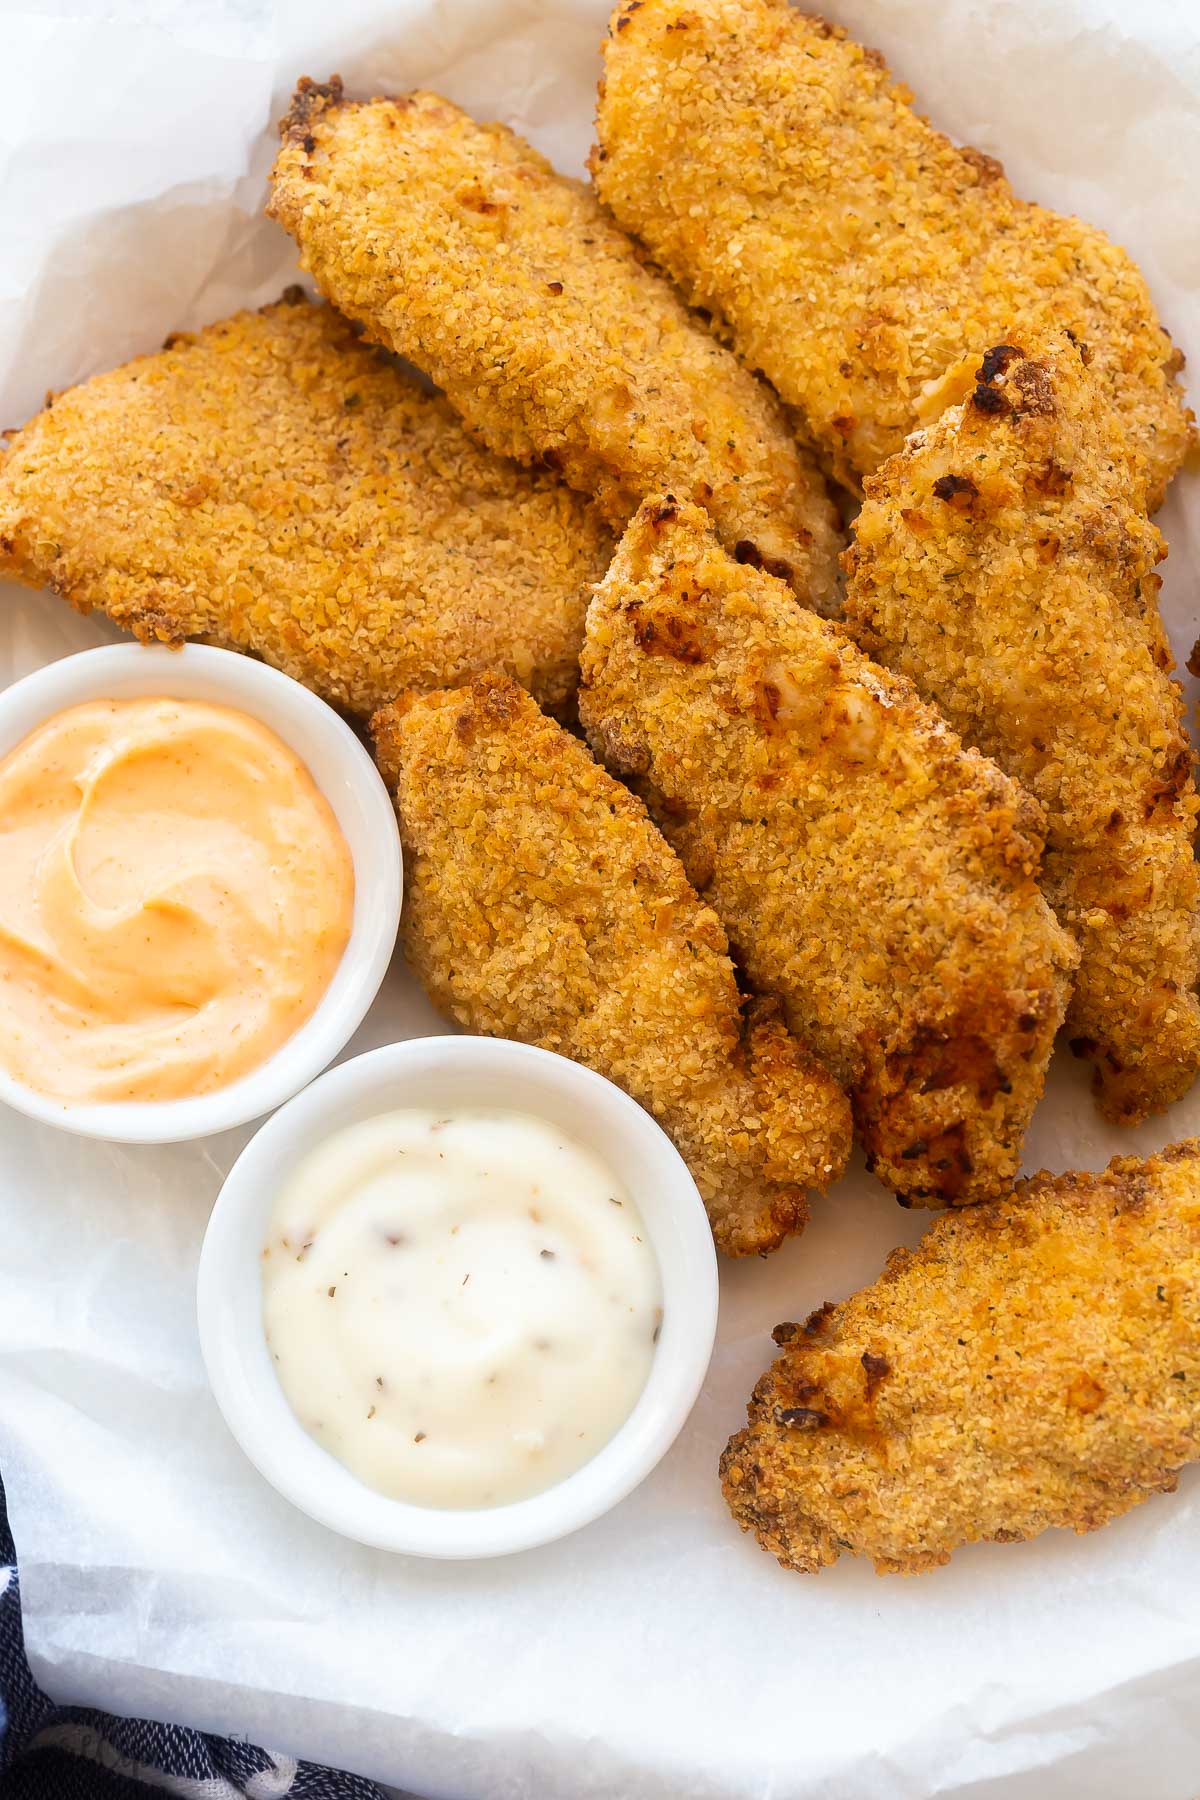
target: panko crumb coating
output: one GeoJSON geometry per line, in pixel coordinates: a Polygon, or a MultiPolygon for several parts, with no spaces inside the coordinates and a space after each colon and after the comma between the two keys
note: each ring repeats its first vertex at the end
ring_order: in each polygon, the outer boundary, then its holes
{"type": "Polygon", "coordinates": [[[1037,1174],[1000,1202],[938,1218],[916,1249],[893,1251],[879,1280],[855,1296],[773,1332],[783,1352],[753,1390],[748,1427],[732,1438],[720,1462],[724,1492],[734,1518],[787,1568],[815,1573],[844,1553],[870,1557],[878,1573],[918,1573],[946,1562],[954,1548],[979,1541],[1020,1542],[1053,1527],[1088,1533],[1157,1493],[1174,1491],[1180,1469],[1200,1456],[1200,1143],[1189,1139],[1144,1161],[1116,1157],[1102,1174],[1037,1174]]]}
{"type": "Polygon", "coordinates": [[[701,904],[641,803],[596,764],[583,743],[540,713],[535,703],[507,678],[484,676],[463,689],[410,698],[381,711],[372,722],[380,768],[396,799],[405,854],[406,898],[401,930],[408,957],[436,1003],[469,1031],[528,1042],[580,1061],[618,1084],[657,1118],[688,1164],[706,1205],[718,1247],[733,1256],[771,1250],[806,1223],[806,1189],[824,1189],[843,1172],[852,1133],[846,1098],[790,1037],[773,1002],[741,1004],[723,932],[712,910],[701,904]]]}
{"type": "Polygon", "coordinates": [[[573,695],[587,592],[605,566],[612,541],[594,511],[551,476],[533,474],[474,445],[445,401],[430,397],[373,351],[328,307],[312,304],[297,290],[260,312],[243,312],[64,393],[10,439],[0,462],[0,573],[55,590],[82,612],[101,611],[142,640],[179,644],[190,637],[257,654],[336,704],[364,716],[406,687],[433,687],[495,667],[511,673],[550,707],[563,708],[573,695]]]}
{"type": "Polygon", "coordinates": [[[846,623],[866,652],[912,680],[966,741],[990,756],[1038,798],[1048,820],[1042,889],[1082,950],[1066,1024],[1076,1051],[1094,1060],[1100,1108],[1115,1123],[1136,1123],[1184,1095],[1200,1067],[1200,885],[1193,851],[1198,800],[1180,693],[1156,603],[1164,541],[1145,515],[1135,471],[1117,452],[1121,431],[1079,348],[1066,337],[1037,342],[1015,336],[971,361],[967,396],[868,478],[852,551],[846,623]]]}
{"type": "Polygon", "coordinates": [[[697,890],[718,915],[751,985],[780,995],[792,1030],[849,1093],[869,1165],[908,1204],[964,1204],[1006,1192],[1018,1170],[1024,1133],[1040,1093],[1077,953],[1037,889],[1042,827],[1040,807],[992,763],[962,743],[906,682],[870,664],[841,628],[796,605],[784,585],[727,557],[701,511],[666,498],[641,507],[589,609],[579,695],[580,717],[597,751],[646,798],[697,890]]]}
{"type": "Polygon", "coordinates": [[[325,87],[303,82],[283,125],[270,211],[292,233],[320,290],[373,339],[415,362],[441,387],[472,430],[498,453],[559,470],[572,486],[597,498],[609,523],[620,530],[646,493],[667,485],[705,501],[731,551],[770,565],[811,604],[830,611],[838,605],[840,529],[822,477],[808,453],[799,450],[778,400],[725,349],[605,214],[588,187],[560,175],[522,139],[500,125],[484,125],[430,92],[349,104],[336,77],[325,87]]]}
{"type": "Polygon", "coordinates": [[[680,284],[687,299],[727,320],[736,348],[800,412],[826,465],[852,490],[921,422],[925,390],[968,349],[1032,328],[1069,328],[1093,347],[1096,372],[1150,473],[1150,502],[1156,506],[1191,441],[1191,418],[1176,378],[1184,360],[1158,322],[1144,279],[1132,260],[1098,229],[1017,198],[994,158],[953,144],[912,108],[910,91],[893,82],[881,56],[779,0],[621,0],[607,40],[592,171],[601,199],[680,284]]]}

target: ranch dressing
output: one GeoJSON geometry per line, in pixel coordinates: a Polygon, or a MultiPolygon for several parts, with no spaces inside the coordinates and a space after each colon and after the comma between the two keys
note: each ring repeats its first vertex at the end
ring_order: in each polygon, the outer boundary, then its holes
{"type": "Polygon", "coordinates": [[[304,1429],[373,1490],[425,1506],[471,1508],[513,1502],[553,1486],[593,1457],[631,1413],[648,1377],[661,1318],[659,1270],[637,1209],[600,1157],[542,1119],[518,1113],[463,1108],[441,1113],[416,1109],[391,1112],[337,1131],[300,1164],[275,1199],[261,1264],[265,1331],[282,1389],[304,1429]]]}

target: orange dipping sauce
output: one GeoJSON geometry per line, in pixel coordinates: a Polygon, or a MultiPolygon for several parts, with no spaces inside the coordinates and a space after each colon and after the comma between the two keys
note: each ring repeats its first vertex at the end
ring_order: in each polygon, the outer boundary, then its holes
{"type": "Polygon", "coordinates": [[[192,700],[140,698],[88,702],[59,712],[0,761],[0,1064],[25,1087],[72,1104],[167,1101],[201,1095],[231,1083],[264,1063],[310,1017],[330,983],[350,937],[355,889],[351,854],[331,809],[300,759],[266,726],[239,711],[192,700]]]}

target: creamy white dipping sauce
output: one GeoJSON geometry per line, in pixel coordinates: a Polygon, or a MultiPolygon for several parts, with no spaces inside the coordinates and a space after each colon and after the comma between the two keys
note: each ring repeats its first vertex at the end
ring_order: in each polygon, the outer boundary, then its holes
{"type": "Polygon", "coordinates": [[[540,1118],[505,1111],[459,1110],[451,1116],[416,1109],[391,1112],[336,1132],[298,1166],[275,1200],[261,1266],[267,1342],[282,1389],[303,1428],[369,1486],[388,1496],[427,1506],[469,1508],[513,1502],[555,1485],[594,1456],[630,1414],[648,1378],[661,1318],[660,1271],[635,1205],[600,1158],[540,1118]]]}

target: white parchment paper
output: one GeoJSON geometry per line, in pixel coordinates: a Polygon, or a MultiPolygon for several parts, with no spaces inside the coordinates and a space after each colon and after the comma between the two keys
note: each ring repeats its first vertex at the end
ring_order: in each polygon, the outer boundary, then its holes
{"type": "MultiPolygon", "coordinates": [[[[769,1327],[871,1278],[892,1246],[922,1228],[858,1170],[820,1205],[807,1236],[766,1263],[724,1268],[719,1346],[703,1398],[676,1448],[649,1482],[610,1516],[558,1546],[485,1565],[428,1565],[357,1548],[305,1521],[260,1481],[229,1439],[205,1388],[193,1317],[194,1266],[210,1203],[247,1133],[161,1150],[115,1149],[66,1138],[7,1113],[0,1116],[0,1452],[21,1560],[28,1646],[37,1676],[54,1696],[231,1731],[452,1800],[868,1800],[951,1795],[1003,1800],[1192,1800],[1200,1790],[1200,1485],[1194,1477],[1097,1535],[962,1552],[946,1570],[907,1583],[846,1563],[814,1579],[785,1574],[729,1524],[714,1475],[717,1456],[770,1352],[769,1327]]],[[[353,91],[434,84],[481,115],[506,118],[566,166],[578,169],[589,140],[604,0],[295,0],[180,0],[14,4],[0,4],[0,424],[19,423],[44,395],[237,307],[273,298],[295,267],[291,242],[259,217],[277,118],[298,75],[342,72],[353,91]]],[[[1200,12],[1193,3],[1104,0],[829,0],[828,10],[886,53],[940,125],[1002,158],[1022,191],[1102,223],[1141,259],[1172,330],[1200,368],[1200,12]]],[[[1081,1069],[1061,1056],[1031,1133],[1028,1166],[1086,1167],[1200,1129],[1200,1093],[1155,1124],[1122,1136],[1098,1123],[1081,1069]]],[[[0,681],[115,634],[45,596],[0,590],[0,681]]],[[[1171,546],[1164,600],[1178,655],[1195,638],[1200,502],[1195,476],[1180,480],[1161,518],[1171,546]]],[[[353,1049],[438,1028],[428,1002],[397,966],[353,1049]]]]}

